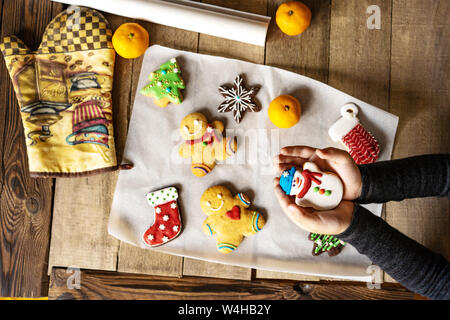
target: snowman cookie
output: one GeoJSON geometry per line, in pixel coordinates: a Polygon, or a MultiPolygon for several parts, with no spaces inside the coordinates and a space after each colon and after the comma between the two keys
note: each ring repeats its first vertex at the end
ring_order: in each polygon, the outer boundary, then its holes
{"type": "Polygon", "coordinates": [[[305,207],[311,207],[317,210],[329,210],[338,206],[342,199],[343,193],[343,185],[340,179],[336,174],[329,172],[321,171],[315,163],[311,162],[306,162],[301,169],[294,167],[288,170],[283,171],[280,178],[280,186],[287,195],[295,196],[295,203],[300,206],[305,207]]]}

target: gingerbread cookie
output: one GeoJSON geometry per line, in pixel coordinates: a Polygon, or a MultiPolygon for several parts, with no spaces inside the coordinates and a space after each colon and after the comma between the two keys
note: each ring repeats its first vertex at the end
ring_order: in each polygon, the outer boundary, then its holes
{"type": "Polygon", "coordinates": [[[314,246],[312,252],[313,255],[316,256],[321,254],[327,251],[329,256],[335,256],[341,252],[346,243],[343,241],[331,235],[326,235],[314,233],[309,233],[308,239],[314,242],[314,246]]]}
{"type": "Polygon", "coordinates": [[[243,240],[245,236],[250,236],[260,231],[265,224],[265,219],[261,214],[256,211],[248,209],[251,203],[245,194],[239,193],[233,197],[229,189],[224,186],[219,185],[208,188],[203,194],[200,201],[201,207],[204,213],[208,215],[202,226],[203,230],[206,234],[211,236],[216,235],[216,242],[217,248],[220,252],[225,254],[234,251],[240,244],[243,240]]]}
{"type": "Polygon", "coordinates": [[[294,167],[288,170],[283,171],[280,178],[280,186],[286,194],[295,196],[295,203],[300,206],[305,207],[311,207],[317,210],[329,210],[335,208],[341,202],[343,194],[343,184],[337,175],[333,173],[321,171],[315,163],[311,162],[305,162],[302,169],[298,169],[294,167]]]}
{"type": "Polygon", "coordinates": [[[182,227],[180,211],[177,203],[178,195],[177,189],[174,187],[168,187],[163,189],[151,192],[147,194],[147,198],[148,204],[154,208],[154,222],[146,231],[143,236],[143,240],[146,245],[152,246],[158,246],[166,243],[177,237],[181,232],[182,227]]]}
{"type": "Polygon", "coordinates": [[[179,147],[179,153],[181,157],[186,158],[192,157],[192,162],[191,169],[193,174],[199,177],[205,176],[214,168],[217,160],[225,160],[236,152],[237,148],[237,143],[236,138],[223,137],[224,126],[222,122],[218,121],[208,122],[206,117],[200,113],[191,113],[182,120],[180,127],[180,134],[184,140],[183,144],[179,147]]]}
{"type": "Polygon", "coordinates": [[[342,118],[337,121],[330,127],[328,132],[333,141],[340,141],[347,149],[350,154],[357,164],[366,164],[375,162],[378,158],[380,150],[379,145],[377,141],[370,132],[367,131],[360,123],[357,117],[358,109],[356,105],[352,103],[350,103],[343,106],[340,111],[342,118]]]}
{"type": "Polygon", "coordinates": [[[235,79],[232,87],[223,86],[219,87],[219,91],[225,99],[220,105],[217,112],[233,112],[234,120],[239,124],[243,116],[245,111],[257,112],[260,111],[260,107],[255,103],[253,99],[259,90],[259,87],[252,87],[248,89],[243,85],[243,81],[242,77],[238,75],[235,79]]]}
{"type": "Polygon", "coordinates": [[[146,96],[150,96],[154,98],[154,103],[160,107],[166,107],[169,102],[176,104],[181,104],[183,97],[180,89],[185,89],[185,84],[181,76],[181,71],[175,58],[173,58],[161,65],[159,69],[151,73],[149,77],[150,83],[141,89],[140,93],[146,96]]]}

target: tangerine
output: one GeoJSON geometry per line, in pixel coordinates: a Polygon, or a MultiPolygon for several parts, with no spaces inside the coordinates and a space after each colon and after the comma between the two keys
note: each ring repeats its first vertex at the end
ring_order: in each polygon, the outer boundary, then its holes
{"type": "Polygon", "coordinates": [[[301,112],[301,104],[296,98],[289,95],[280,95],[271,102],[269,106],[268,111],[269,118],[273,124],[280,128],[289,128],[293,126],[300,120],[301,112]]]}
{"type": "Polygon", "coordinates": [[[282,32],[288,35],[293,36],[300,34],[306,30],[309,26],[311,21],[312,14],[310,8],[301,2],[299,1],[290,1],[280,5],[276,12],[276,23],[282,32]]]}
{"type": "Polygon", "coordinates": [[[144,54],[149,45],[149,35],[146,29],[140,25],[136,23],[124,23],[117,28],[113,35],[112,39],[112,43],[116,52],[122,57],[127,59],[131,59],[136,58],[144,54]]]}

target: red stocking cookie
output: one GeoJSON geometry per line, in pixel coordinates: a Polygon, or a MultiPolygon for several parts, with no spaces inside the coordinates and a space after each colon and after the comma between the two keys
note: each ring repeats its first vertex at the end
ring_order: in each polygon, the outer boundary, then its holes
{"type": "Polygon", "coordinates": [[[158,246],[170,241],[177,237],[181,231],[181,217],[177,202],[178,193],[175,187],[170,187],[151,192],[147,194],[148,204],[154,208],[154,222],[143,235],[143,241],[150,246],[158,246]]]}
{"type": "Polygon", "coordinates": [[[370,132],[367,131],[360,123],[357,117],[358,109],[356,105],[350,103],[345,105],[341,109],[341,113],[342,117],[331,126],[328,132],[333,141],[340,141],[347,149],[350,154],[357,164],[366,164],[375,162],[378,158],[380,150],[379,145],[377,141],[370,132]]]}

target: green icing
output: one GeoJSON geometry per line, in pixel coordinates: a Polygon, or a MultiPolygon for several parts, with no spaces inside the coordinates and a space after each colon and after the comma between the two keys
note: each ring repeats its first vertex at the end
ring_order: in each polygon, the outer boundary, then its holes
{"type": "Polygon", "coordinates": [[[340,244],[345,245],[345,242],[342,241],[335,237],[331,235],[327,235],[314,233],[311,233],[310,238],[313,241],[317,244],[317,246],[314,251],[316,254],[321,251],[328,251],[335,247],[336,247],[340,244]]]}
{"type": "Polygon", "coordinates": [[[151,73],[149,77],[150,82],[140,90],[140,93],[146,96],[152,96],[159,100],[164,98],[168,98],[172,103],[179,104],[182,102],[182,97],[180,89],[185,89],[185,84],[181,76],[181,70],[178,65],[175,59],[172,59],[161,65],[159,69],[151,73]]]}

